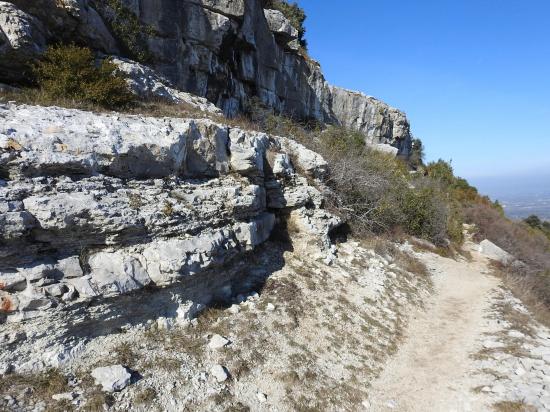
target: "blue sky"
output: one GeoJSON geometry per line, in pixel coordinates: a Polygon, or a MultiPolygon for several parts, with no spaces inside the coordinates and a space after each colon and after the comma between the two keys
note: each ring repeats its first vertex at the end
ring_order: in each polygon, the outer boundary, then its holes
{"type": "Polygon", "coordinates": [[[407,113],[414,134],[424,140],[428,160],[451,159],[456,173],[473,181],[483,177],[538,176],[547,175],[550,187],[550,0],[393,0],[353,0],[336,2],[332,0],[298,0],[308,15],[306,24],[310,55],[320,62],[327,79],[332,84],[361,91],[379,98],[407,113]]]}

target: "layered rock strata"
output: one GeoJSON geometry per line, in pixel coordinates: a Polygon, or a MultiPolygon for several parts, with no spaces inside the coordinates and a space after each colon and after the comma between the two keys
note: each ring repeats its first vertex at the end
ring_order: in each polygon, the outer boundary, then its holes
{"type": "MultiPolygon", "coordinates": [[[[325,257],[330,255],[329,231],[340,222],[322,209],[323,197],[321,190],[307,182],[316,182],[321,189],[327,165],[320,156],[285,138],[233,128],[203,120],[96,114],[75,110],[29,106],[0,105],[0,311],[5,321],[23,320],[92,300],[111,298],[150,286],[160,287],[173,284],[223,265],[235,256],[254,249],[269,238],[279,216],[294,209],[312,233],[319,234],[319,246],[325,257]]],[[[213,296],[206,296],[201,303],[207,303],[213,296]]]]}

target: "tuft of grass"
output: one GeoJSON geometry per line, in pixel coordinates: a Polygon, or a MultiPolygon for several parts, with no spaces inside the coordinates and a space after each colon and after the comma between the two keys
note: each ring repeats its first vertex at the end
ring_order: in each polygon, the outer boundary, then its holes
{"type": "Polygon", "coordinates": [[[86,402],[83,407],[84,412],[101,412],[105,411],[105,404],[108,407],[114,405],[114,399],[112,395],[105,393],[98,389],[91,392],[86,395],[86,402]]]}
{"type": "Polygon", "coordinates": [[[149,405],[155,400],[157,396],[157,391],[153,388],[149,387],[144,389],[137,393],[134,399],[134,402],[140,405],[149,405]]]}
{"type": "Polygon", "coordinates": [[[38,374],[12,374],[4,376],[0,378],[0,393],[4,395],[19,396],[21,392],[27,388],[31,389],[29,395],[35,403],[38,400],[45,402],[49,410],[59,410],[59,407],[62,407],[61,403],[52,400],[52,395],[70,391],[67,378],[57,369],[52,369],[38,374]]]}
{"type": "Polygon", "coordinates": [[[138,357],[134,351],[131,344],[126,341],[118,346],[115,350],[114,355],[116,362],[121,364],[127,367],[135,368],[138,357]]]}
{"type": "Polygon", "coordinates": [[[494,404],[493,407],[495,411],[500,412],[536,412],[536,408],[530,405],[528,405],[520,401],[502,401],[494,404]]]}
{"type": "Polygon", "coordinates": [[[170,201],[165,201],[165,202],[162,209],[163,214],[168,217],[173,215],[174,211],[172,203],[168,202],[170,201]]]}
{"type": "Polygon", "coordinates": [[[398,252],[393,255],[395,259],[398,266],[408,272],[421,276],[428,276],[429,272],[425,264],[421,261],[415,257],[407,253],[398,250],[398,252]]]}

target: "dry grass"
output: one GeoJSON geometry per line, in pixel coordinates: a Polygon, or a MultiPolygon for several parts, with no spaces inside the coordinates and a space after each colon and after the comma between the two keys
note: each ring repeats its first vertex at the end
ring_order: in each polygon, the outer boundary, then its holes
{"type": "Polygon", "coordinates": [[[498,412],[536,412],[537,409],[534,407],[526,404],[522,402],[514,401],[501,401],[493,405],[494,410],[498,412]]]}
{"type": "Polygon", "coordinates": [[[398,250],[398,252],[394,254],[394,257],[398,266],[403,269],[410,273],[421,276],[428,276],[429,272],[425,264],[418,259],[411,255],[407,253],[398,250]]]}
{"type": "MultiPolygon", "coordinates": [[[[537,321],[550,328],[550,308],[540,297],[541,291],[536,289],[543,283],[546,285],[547,281],[527,276],[523,276],[512,272],[497,262],[490,262],[492,274],[500,278],[506,288],[526,306],[531,314],[537,321]]],[[[547,292],[546,287],[542,292],[547,292]]],[[[549,274],[540,276],[550,276],[549,274]]]]}
{"type": "Polygon", "coordinates": [[[45,372],[37,374],[11,374],[0,378],[0,394],[4,395],[17,396],[28,389],[28,399],[34,402],[39,401],[44,401],[49,411],[54,411],[71,410],[73,406],[65,404],[67,402],[57,402],[52,399],[52,395],[70,391],[67,378],[57,369],[51,369],[45,372]]]}
{"type": "MultiPolygon", "coordinates": [[[[230,119],[220,114],[205,112],[190,104],[186,103],[175,104],[162,100],[142,100],[136,102],[134,105],[117,109],[116,113],[153,117],[160,118],[164,117],[179,118],[205,118],[234,127],[255,131],[260,131],[259,125],[243,116],[239,116],[230,119]]],[[[70,99],[57,98],[53,99],[42,92],[38,89],[28,88],[13,92],[0,91],[0,103],[13,102],[20,104],[36,105],[49,107],[54,106],[72,109],[76,109],[88,111],[96,113],[115,113],[98,105],[70,99]]]]}
{"type": "Polygon", "coordinates": [[[157,397],[157,393],[155,389],[149,387],[142,390],[142,391],[138,392],[134,398],[134,402],[137,404],[142,405],[148,405],[152,403],[155,399],[157,397]]]}
{"type": "Polygon", "coordinates": [[[514,308],[511,303],[505,302],[507,303],[500,303],[497,305],[497,309],[505,320],[510,323],[512,329],[518,330],[524,334],[534,338],[536,334],[532,319],[530,314],[521,312],[514,308]]]}
{"type": "Polygon", "coordinates": [[[394,242],[397,240],[391,240],[385,237],[380,236],[363,239],[362,242],[362,246],[374,250],[376,254],[393,258],[398,267],[412,274],[423,276],[427,276],[429,272],[425,264],[413,256],[399,249],[394,242]]]}
{"type": "Polygon", "coordinates": [[[114,355],[115,362],[123,365],[130,368],[135,368],[138,358],[137,354],[134,351],[131,344],[126,341],[118,346],[115,350],[114,355]]]}
{"type": "Polygon", "coordinates": [[[524,302],[537,318],[546,325],[550,327],[550,240],[540,231],[531,228],[526,224],[509,220],[497,210],[485,204],[474,204],[465,209],[467,220],[475,224],[477,229],[475,240],[479,241],[487,238],[511,254],[523,263],[523,265],[496,268],[496,273],[501,276],[507,287],[524,302]]]}
{"type": "Polygon", "coordinates": [[[101,412],[105,411],[104,405],[110,405],[114,404],[114,400],[112,396],[103,392],[100,390],[96,390],[86,394],[86,402],[83,407],[83,410],[87,412],[101,412]]]}

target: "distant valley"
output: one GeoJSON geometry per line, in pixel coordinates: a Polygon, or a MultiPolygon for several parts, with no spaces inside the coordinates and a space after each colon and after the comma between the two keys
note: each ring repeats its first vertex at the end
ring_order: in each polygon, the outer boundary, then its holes
{"type": "Polygon", "coordinates": [[[468,179],[477,187],[480,193],[486,194],[493,200],[498,200],[503,206],[507,215],[514,219],[522,219],[530,215],[536,215],[545,220],[550,220],[550,174],[545,173],[534,176],[496,177],[476,178],[468,179]]]}

